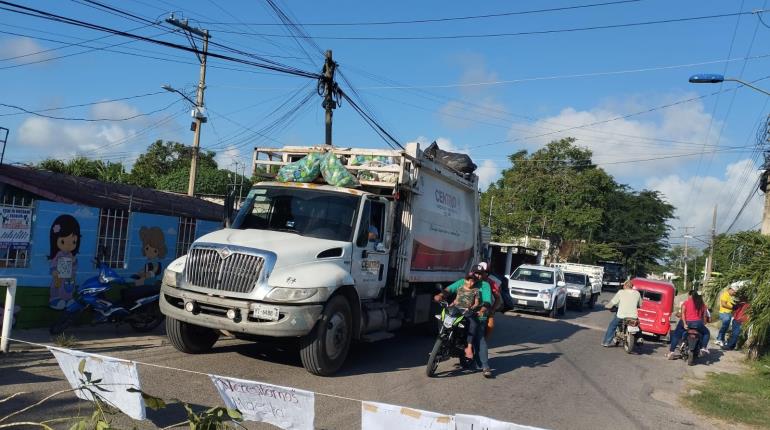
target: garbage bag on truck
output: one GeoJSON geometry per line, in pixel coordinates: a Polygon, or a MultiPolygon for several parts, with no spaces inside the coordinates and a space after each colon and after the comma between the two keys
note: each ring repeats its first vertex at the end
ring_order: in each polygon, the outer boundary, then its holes
{"type": "Polygon", "coordinates": [[[441,150],[435,141],[422,152],[426,157],[462,173],[473,173],[477,167],[468,154],[457,153],[441,150]]]}
{"type": "Polygon", "coordinates": [[[340,187],[356,187],[360,185],[356,177],[350,173],[336,156],[333,152],[328,152],[321,158],[320,169],[321,173],[325,181],[330,185],[340,187]]]}
{"type": "Polygon", "coordinates": [[[293,162],[281,167],[276,175],[276,180],[280,182],[311,182],[320,176],[320,165],[322,157],[322,154],[318,153],[309,153],[308,155],[297,161],[293,162]]]}

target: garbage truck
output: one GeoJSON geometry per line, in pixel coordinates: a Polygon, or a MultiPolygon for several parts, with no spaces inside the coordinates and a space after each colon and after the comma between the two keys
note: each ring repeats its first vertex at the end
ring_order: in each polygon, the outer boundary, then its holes
{"type": "Polygon", "coordinates": [[[187,254],[171,262],[164,273],[159,308],[166,316],[166,331],[171,344],[180,351],[193,354],[210,351],[222,333],[263,342],[296,339],[302,363],[309,373],[329,376],[342,367],[353,341],[371,342],[392,337],[395,330],[410,325],[433,326],[435,305],[431,299],[440,289],[462,277],[478,261],[483,246],[480,232],[478,178],[473,172],[460,171],[421,150],[418,144],[411,144],[402,150],[380,150],[327,147],[285,147],[277,149],[254,149],[253,166],[267,180],[254,184],[237,212],[227,218],[227,227],[200,237],[191,246],[187,254]],[[333,155],[349,174],[356,177],[356,187],[333,186],[319,178],[311,182],[279,182],[274,171],[318,153],[333,155]]]}

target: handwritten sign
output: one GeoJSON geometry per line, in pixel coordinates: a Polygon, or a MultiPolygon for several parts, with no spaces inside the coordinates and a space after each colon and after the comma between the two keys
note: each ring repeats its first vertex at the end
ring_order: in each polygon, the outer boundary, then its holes
{"type": "Polygon", "coordinates": [[[540,428],[521,425],[500,421],[485,417],[472,415],[455,414],[455,430],[544,430],[540,428]]]}
{"type": "Polygon", "coordinates": [[[225,404],[229,408],[238,409],[246,420],[269,423],[286,430],[314,430],[314,393],[302,390],[246,380],[209,375],[225,404]]]}
{"type": "Polygon", "coordinates": [[[369,402],[362,402],[362,430],[391,430],[395,429],[404,430],[455,430],[454,417],[437,413],[381,403],[369,402]]]}
{"type": "Polygon", "coordinates": [[[78,398],[90,401],[95,400],[91,391],[96,392],[101,400],[120,410],[133,419],[142,420],[146,418],[144,402],[140,393],[126,391],[130,388],[141,390],[136,364],[133,362],[100,355],[92,354],[61,348],[49,348],[55,357],[70,386],[75,389],[89,386],[86,381],[86,377],[79,369],[81,361],[85,360],[84,372],[89,372],[91,381],[100,381],[96,384],[99,388],[90,385],[90,390],[82,389],[75,391],[78,398]]]}
{"type": "Polygon", "coordinates": [[[0,206],[0,248],[6,248],[27,249],[30,240],[32,217],[32,208],[27,208],[7,206],[0,206]]]}

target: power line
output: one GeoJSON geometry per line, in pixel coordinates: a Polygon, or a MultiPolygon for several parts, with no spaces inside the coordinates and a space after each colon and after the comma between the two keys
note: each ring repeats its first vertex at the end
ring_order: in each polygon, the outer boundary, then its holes
{"type": "MultiPolygon", "coordinates": [[[[0,4],[18,8],[14,9],[6,7],[0,7],[0,9],[16,13],[90,29],[118,35],[151,43],[163,46],[200,54],[198,49],[170,42],[123,31],[75,19],[12,3],[4,0],[0,0],[0,4]]],[[[224,60],[236,62],[292,75],[316,79],[321,76],[316,73],[308,72],[290,66],[280,65],[268,59],[259,59],[263,62],[256,62],[237,58],[213,52],[208,52],[207,55],[224,60]]]]}
{"type": "Polygon", "coordinates": [[[131,100],[141,98],[152,96],[160,94],[165,94],[165,91],[157,91],[159,92],[154,92],[131,96],[85,103],[60,107],[34,110],[23,110],[23,112],[0,114],[0,117],[21,115],[25,113],[35,114],[39,113],[69,109],[81,107],[91,106],[121,101],[131,100]]]}
{"type": "MultiPolygon", "coordinates": [[[[539,30],[505,33],[471,34],[440,35],[430,36],[312,36],[316,39],[327,40],[354,40],[377,41],[403,41],[426,40],[444,40],[510,37],[579,32],[610,29],[625,28],[673,23],[715,19],[751,14],[759,12],[746,11],[748,12],[731,13],[666,19],[629,23],[589,26],[557,29],[539,30]]],[[[218,30],[223,33],[247,35],[256,35],[268,37],[285,38],[289,36],[279,34],[246,32],[231,30],[218,30]]]]}
{"type": "Polygon", "coordinates": [[[16,109],[28,114],[34,115],[40,117],[57,120],[90,122],[118,122],[127,121],[142,117],[148,116],[168,109],[181,100],[176,100],[164,107],[145,113],[141,113],[126,117],[116,118],[93,118],[71,117],[61,117],[44,114],[37,111],[30,110],[19,106],[2,103],[0,103],[0,106],[16,109]]]}
{"type": "MultiPolygon", "coordinates": [[[[541,13],[583,9],[605,6],[639,2],[640,0],[623,0],[617,1],[552,8],[545,9],[505,12],[500,13],[477,15],[437,18],[432,18],[412,20],[378,21],[323,23],[302,23],[301,26],[369,26],[388,25],[417,24],[456,21],[493,18],[541,13]]],[[[269,23],[254,23],[232,22],[201,21],[202,24],[238,25],[236,24],[256,26],[275,26],[283,24],[269,23]]]]}

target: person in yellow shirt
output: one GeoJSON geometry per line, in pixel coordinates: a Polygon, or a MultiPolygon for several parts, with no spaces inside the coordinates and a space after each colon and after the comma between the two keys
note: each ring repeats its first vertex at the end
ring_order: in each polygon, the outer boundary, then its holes
{"type": "Polygon", "coordinates": [[[737,290],[737,285],[731,284],[719,295],[719,317],[721,322],[721,326],[715,343],[720,346],[724,346],[725,335],[730,325],[732,318],[733,307],[735,303],[734,300],[734,296],[737,290]]]}

